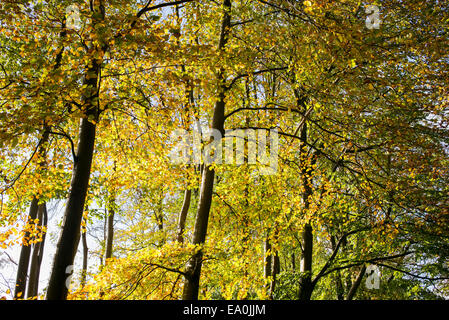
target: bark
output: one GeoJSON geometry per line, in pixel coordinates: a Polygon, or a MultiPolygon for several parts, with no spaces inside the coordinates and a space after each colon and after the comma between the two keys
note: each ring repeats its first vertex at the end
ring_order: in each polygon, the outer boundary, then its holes
{"type": "Polygon", "coordinates": [[[98,111],[96,106],[98,105],[98,81],[102,58],[97,59],[92,59],[92,65],[87,70],[84,81],[88,89],[83,98],[85,109],[85,115],[81,120],[78,143],[72,176],[71,184],[65,211],[62,230],[57,246],[47,292],[47,300],[65,300],[68,292],[66,281],[69,275],[67,271],[69,267],[72,267],[80,237],[80,230],[83,213],[88,187],[91,169],[94,150],[96,131],[96,126],[91,120],[98,120],[98,111]]]}
{"type": "Polygon", "coordinates": [[[82,236],[83,254],[82,270],[81,277],[81,287],[84,287],[86,282],[87,271],[88,259],[88,254],[87,237],[86,232],[82,232],[82,236]]]}
{"type": "MultiPolygon", "coordinates": [[[[35,297],[38,295],[39,284],[40,272],[41,265],[43,257],[43,253],[45,244],[46,232],[43,232],[42,241],[36,243],[34,247],[31,261],[30,272],[27,295],[28,298],[35,297]]],[[[47,221],[48,219],[46,203],[44,203],[38,206],[38,217],[40,224],[41,228],[47,227],[47,221]]]]}
{"type": "MultiPolygon", "coordinates": [[[[302,300],[310,300],[314,286],[312,281],[313,237],[313,230],[310,223],[306,223],[303,230],[302,235],[303,248],[301,264],[301,272],[302,274],[300,282],[299,299],[302,300]]],[[[302,165],[302,177],[304,188],[303,196],[304,210],[306,213],[310,205],[310,196],[312,195],[311,180],[312,168],[308,165],[302,165]]],[[[301,139],[304,143],[301,147],[301,160],[306,162],[306,154],[305,143],[307,140],[307,124],[304,122],[301,132],[301,139]]]]}
{"type": "Polygon", "coordinates": [[[265,254],[264,273],[265,278],[269,278],[271,276],[272,272],[272,263],[271,246],[268,236],[265,241],[265,249],[264,247],[265,254]],[[270,251],[270,255],[266,253],[270,251]]]}
{"type": "MultiPolygon", "coordinates": [[[[31,246],[24,242],[21,249],[16,280],[15,294],[15,298],[19,298],[19,293],[23,299],[25,297],[25,293],[28,275],[28,271],[30,260],[31,250],[31,246]]],[[[37,153],[40,159],[39,165],[41,168],[45,167],[45,161],[46,153],[45,149],[49,138],[49,130],[48,126],[44,124],[42,133],[42,137],[39,144],[37,153]]],[[[34,223],[34,221],[37,217],[39,209],[39,201],[38,197],[34,196],[31,202],[27,221],[27,225],[34,223]]],[[[30,237],[30,233],[26,232],[24,236],[24,240],[27,241],[31,240],[30,237]]]]}
{"type": "Polygon", "coordinates": [[[312,293],[313,289],[312,278],[312,261],[313,243],[313,239],[312,228],[310,224],[306,224],[303,231],[302,237],[303,245],[304,249],[301,264],[301,269],[302,275],[300,284],[299,299],[302,300],[310,300],[312,293]]]}
{"type": "Polygon", "coordinates": [[[178,223],[178,227],[177,240],[180,244],[184,242],[184,234],[187,215],[190,207],[191,199],[191,193],[192,193],[190,189],[186,189],[184,193],[184,198],[182,208],[179,214],[178,223]]]}
{"type": "Polygon", "coordinates": [[[366,266],[364,265],[363,265],[355,281],[352,285],[347,295],[346,300],[352,300],[361,284],[362,280],[366,270],[366,266]]]}
{"type": "MultiPolygon", "coordinates": [[[[193,244],[197,245],[201,245],[205,242],[212,197],[215,174],[213,167],[208,165],[204,167],[199,201],[193,236],[193,244]]],[[[203,252],[200,250],[192,256],[186,268],[186,275],[183,293],[182,299],[186,300],[198,300],[199,284],[202,264],[203,252]]],[[[218,98],[215,105],[211,128],[220,131],[224,136],[225,106],[225,97],[226,87],[224,84],[224,70],[221,69],[218,76],[219,90],[218,98]]],[[[220,39],[218,49],[223,50],[226,45],[231,22],[230,10],[231,8],[231,0],[223,0],[223,5],[225,9],[222,22],[220,39]]]]}
{"type": "Polygon", "coordinates": [[[75,256],[79,241],[81,224],[90,175],[95,140],[96,126],[84,117],[81,121],[79,144],[77,150],[77,160],[75,163],[73,171],[70,191],[65,211],[62,232],[57,246],[57,250],[55,255],[47,293],[47,300],[53,300],[66,299],[68,291],[65,281],[68,276],[66,272],[68,267],[72,266],[75,256]]]}
{"type": "MultiPolygon", "coordinates": [[[[108,47],[104,43],[100,45],[96,44],[88,49],[88,55],[91,57],[86,67],[83,82],[86,88],[82,95],[82,110],[84,114],[81,120],[78,143],[73,167],[71,184],[65,211],[62,230],[57,246],[50,277],[47,293],[47,300],[66,300],[68,292],[68,285],[67,280],[69,268],[73,267],[73,263],[78,246],[80,237],[80,230],[88,187],[94,150],[96,131],[96,123],[99,118],[99,95],[100,87],[99,78],[104,54],[108,47]]],[[[93,31],[96,25],[105,20],[105,11],[101,0],[98,4],[92,11],[96,10],[95,18],[92,21],[93,31]]]]}
{"type": "MultiPolygon", "coordinates": [[[[341,277],[340,269],[339,271],[338,269],[335,273],[336,290],[337,294],[337,299],[340,300],[344,300],[344,289],[341,277]]],[[[331,240],[332,250],[335,251],[336,249],[336,247],[335,236],[331,236],[331,240]]]]}
{"type": "Polygon", "coordinates": [[[278,253],[278,251],[276,251],[273,257],[271,274],[272,280],[271,278],[270,289],[270,299],[273,300],[274,298],[274,293],[276,285],[276,278],[280,271],[280,259],[278,253]]]}
{"type": "Polygon", "coordinates": [[[269,239],[267,234],[265,245],[265,252],[271,251],[269,255],[266,255],[265,262],[265,278],[272,277],[268,287],[269,291],[269,296],[272,301],[274,297],[274,293],[276,285],[276,278],[280,271],[280,260],[278,252],[276,248],[279,238],[279,232],[276,226],[275,236],[274,234],[275,247],[272,246],[269,239]]]}
{"type": "MultiPolygon", "coordinates": [[[[156,221],[158,228],[159,231],[163,231],[164,227],[163,204],[163,198],[165,197],[161,193],[159,203],[157,208],[154,212],[156,221]]],[[[162,243],[165,243],[165,239],[164,239],[162,243]]]]}
{"type": "MultiPolygon", "coordinates": [[[[30,252],[31,250],[30,246],[22,246],[21,252],[19,260],[15,291],[15,298],[17,298],[19,293],[21,293],[23,298],[25,294],[26,284],[28,273],[28,267],[30,260],[30,252]]],[[[43,243],[39,246],[39,250],[35,252],[37,256],[35,262],[34,269],[30,272],[34,278],[32,280],[37,282],[32,284],[32,292],[37,292],[37,287],[40,267],[44,245],[43,243]]],[[[38,153],[41,158],[41,166],[45,165],[44,158],[45,160],[45,146],[49,138],[50,127],[44,122],[41,143],[40,142],[38,153]]],[[[35,219],[39,209],[39,200],[35,197],[34,197],[30,206],[28,223],[33,216],[35,219]]],[[[62,44],[56,56],[53,71],[58,70],[61,65],[62,58],[64,51],[64,47],[62,44]]],[[[61,39],[65,38],[67,34],[65,20],[64,21],[61,27],[61,31],[59,35],[61,39]]],[[[46,205],[44,215],[47,220],[47,216],[46,205]]],[[[29,233],[26,233],[24,237],[29,238],[29,233]]],[[[45,234],[43,240],[45,239],[45,234]]]]}
{"type": "Polygon", "coordinates": [[[115,199],[112,197],[110,201],[109,209],[109,213],[107,219],[107,228],[106,243],[105,256],[105,260],[112,258],[113,246],[114,228],[115,204],[115,199]]]}
{"type": "MultiPolygon", "coordinates": [[[[24,236],[24,241],[22,245],[18,266],[16,281],[15,291],[14,298],[24,298],[25,296],[26,285],[28,276],[28,270],[31,250],[31,246],[26,242],[30,240],[30,233],[26,232],[24,236]]],[[[27,225],[31,224],[36,219],[38,211],[38,198],[33,197],[30,207],[27,221],[27,225]]]]}
{"type": "Polygon", "coordinates": [[[291,261],[292,271],[295,272],[296,272],[296,256],[294,252],[291,255],[291,261]]]}

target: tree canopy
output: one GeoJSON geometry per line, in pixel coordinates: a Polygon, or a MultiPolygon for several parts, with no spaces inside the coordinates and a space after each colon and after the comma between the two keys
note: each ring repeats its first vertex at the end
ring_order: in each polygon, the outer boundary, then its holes
{"type": "Polygon", "coordinates": [[[448,127],[449,55],[449,3],[436,0],[335,1],[253,0],[198,1],[194,0],[93,0],[86,1],[20,0],[0,3],[0,248],[20,247],[16,281],[2,297],[20,299],[327,299],[446,299],[449,293],[449,131],[448,127]],[[55,247],[44,246],[50,202],[65,203],[55,247]],[[37,288],[43,253],[54,257],[46,287],[37,288]],[[83,251],[83,266],[73,261],[83,251]],[[72,286],[67,280],[73,269],[72,286]]]}

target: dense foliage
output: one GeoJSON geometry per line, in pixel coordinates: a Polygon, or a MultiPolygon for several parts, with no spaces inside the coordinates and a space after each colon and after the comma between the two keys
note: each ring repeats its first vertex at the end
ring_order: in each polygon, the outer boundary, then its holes
{"type": "Polygon", "coordinates": [[[449,159],[448,155],[449,25],[449,4],[438,0],[333,1],[329,0],[298,1],[292,0],[155,1],[93,0],[87,1],[19,0],[0,3],[0,248],[22,245],[14,298],[67,299],[443,299],[449,295],[449,159]],[[67,201],[58,244],[54,262],[48,288],[37,289],[30,279],[39,278],[39,253],[45,242],[47,205],[50,201],[67,201]],[[217,158],[218,150],[226,144],[236,147],[241,144],[246,152],[242,161],[217,158]],[[76,265],[71,289],[66,288],[67,269],[73,262],[79,244],[84,247],[84,267],[76,265]],[[192,161],[173,161],[182,139],[203,142],[183,155],[192,161]],[[369,287],[371,266],[380,280],[378,289],[369,287]],[[275,166],[268,165],[261,154],[275,150],[275,166]],[[86,252],[85,236],[95,239],[96,247],[86,252]],[[209,128],[221,133],[223,140],[210,139],[209,128]],[[213,161],[196,161],[201,153],[212,155],[213,161]],[[100,267],[87,267],[96,256],[101,258],[100,267]],[[94,238],[94,230],[101,228],[105,237],[94,238]],[[257,158],[253,153],[256,134],[259,141],[257,158]],[[233,140],[239,129],[247,135],[233,140]]]}

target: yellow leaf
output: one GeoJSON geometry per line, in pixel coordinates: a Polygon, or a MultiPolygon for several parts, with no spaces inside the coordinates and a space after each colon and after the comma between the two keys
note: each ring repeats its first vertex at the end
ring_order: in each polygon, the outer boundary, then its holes
{"type": "Polygon", "coordinates": [[[356,66],[356,59],[352,59],[350,62],[350,64],[351,68],[355,68],[356,66]]]}

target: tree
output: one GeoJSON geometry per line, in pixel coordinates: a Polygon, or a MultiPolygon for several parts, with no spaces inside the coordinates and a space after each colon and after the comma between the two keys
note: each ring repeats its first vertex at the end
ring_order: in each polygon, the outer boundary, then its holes
{"type": "Polygon", "coordinates": [[[45,205],[50,199],[67,201],[46,299],[394,299],[437,299],[447,294],[448,155],[447,106],[448,81],[447,38],[448,5],[439,1],[354,1],[224,0],[219,3],[189,0],[127,1],[82,1],[18,1],[1,5],[0,68],[0,158],[1,168],[0,247],[5,248],[28,241],[34,247],[22,246],[16,289],[24,294],[26,278],[30,274],[28,297],[38,296],[37,284],[45,231],[45,205]],[[80,279],[70,291],[66,286],[80,240],[84,251],[80,279]],[[382,272],[381,289],[372,292],[363,283],[373,265],[382,272]],[[92,262],[94,257],[101,258],[98,270],[92,262]],[[89,282],[86,275],[89,258],[89,282]]]}

